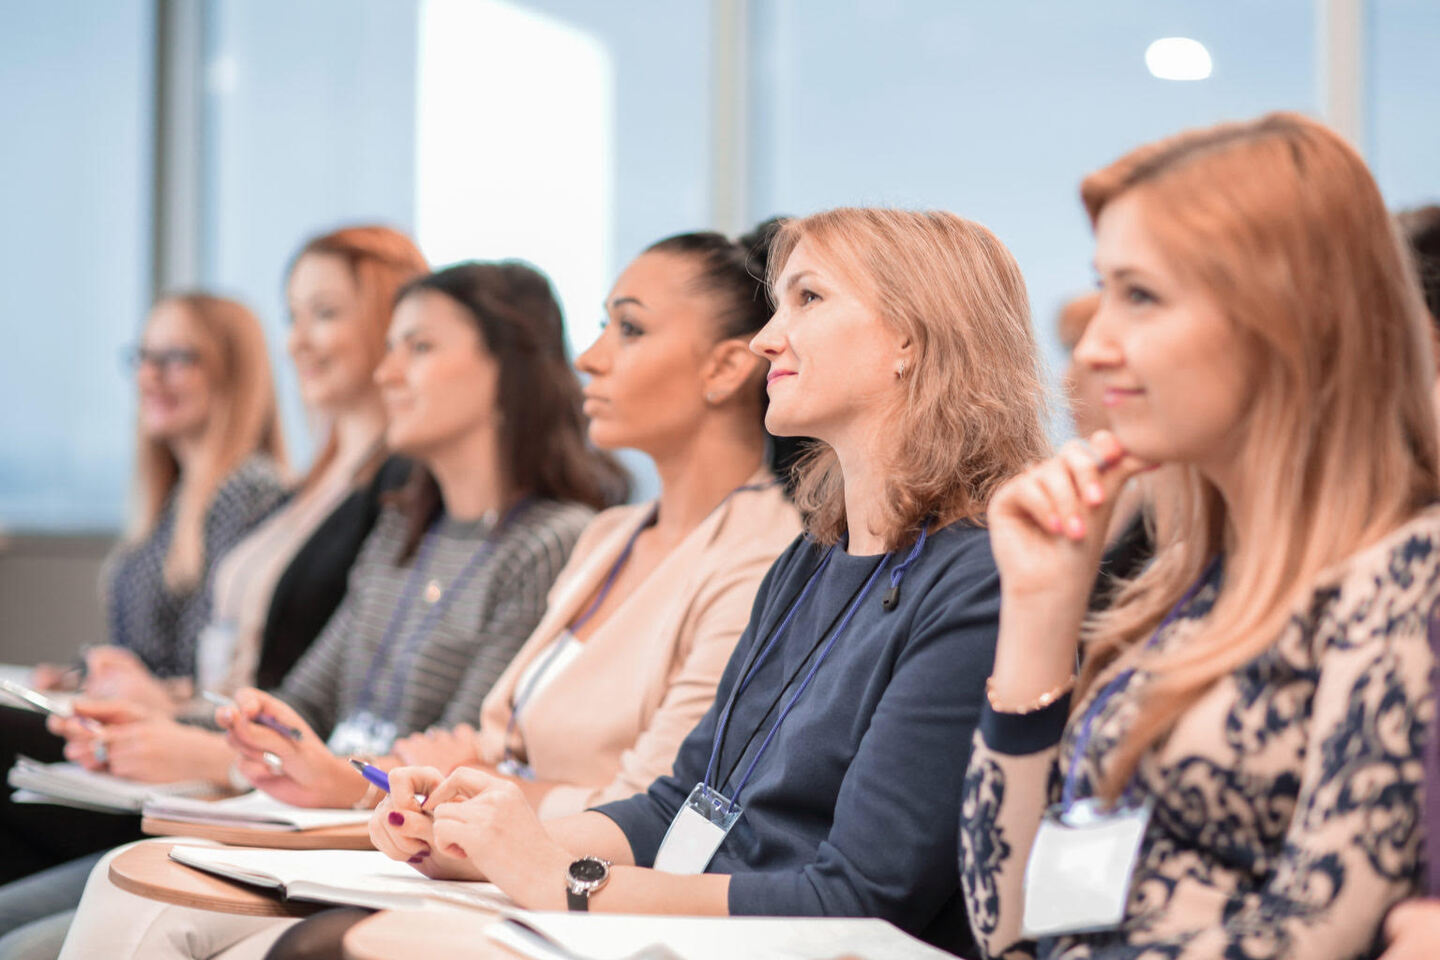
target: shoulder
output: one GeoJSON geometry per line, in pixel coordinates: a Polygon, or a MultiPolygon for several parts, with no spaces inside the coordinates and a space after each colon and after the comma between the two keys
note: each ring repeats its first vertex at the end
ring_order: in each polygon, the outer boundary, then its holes
{"type": "Polygon", "coordinates": [[[548,571],[551,580],[569,557],[582,533],[595,515],[595,510],[580,504],[538,499],[530,502],[501,534],[501,543],[497,546],[510,556],[513,563],[527,570],[548,571]]]}
{"type": "Polygon", "coordinates": [[[1379,540],[1327,570],[1310,594],[1304,616],[1328,646],[1353,646],[1363,642],[1413,634],[1424,635],[1428,620],[1440,600],[1440,507],[1427,508],[1379,540]]]}
{"type": "Polygon", "coordinates": [[[287,489],[278,466],[269,457],[257,455],[244,460],[224,478],[212,499],[210,511],[211,515],[237,510],[266,513],[286,497],[287,489]]]}

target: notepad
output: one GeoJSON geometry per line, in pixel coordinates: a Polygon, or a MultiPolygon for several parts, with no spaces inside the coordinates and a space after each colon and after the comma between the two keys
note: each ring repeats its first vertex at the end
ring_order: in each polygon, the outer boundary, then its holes
{"type": "Polygon", "coordinates": [[[323,850],[294,850],[202,847],[176,844],[170,848],[170,857],[178,862],[240,882],[282,892],[287,898],[381,909],[402,910],[438,906],[457,906],[490,911],[513,909],[515,904],[492,883],[432,880],[377,851],[323,850]]]}
{"type": "Polygon", "coordinates": [[[623,960],[649,950],[647,956],[677,955],[685,960],[793,960],[853,956],[874,960],[956,960],[952,955],[915,938],[883,920],[858,918],[690,917],[510,911],[522,926],[506,920],[489,926],[487,936],[506,947],[535,960],[623,960]],[[523,927],[527,925],[544,936],[539,937],[523,927]]]}
{"type": "Polygon", "coordinates": [[[241,827],[258,830],[297,831],[367,823],[372,811],[351,809],[307,808],[287,804],[259,791],[252,791],[239,796],[222,800],[210,801],[173,797],[155,798],[143,805],[143,815],[149,818],[213,826],[241,827]]]}
{"type": "Polygon", "coordinates": [[[151,799],[201,795],[213,791],[213,786],[202,782],[143,783],[89,770],[72,763],[42,763],[21,755],[8,772],[7,782],[18,791],[12,799],[16,802],[45,803],[106,812],[137,813],[151,799]]]}

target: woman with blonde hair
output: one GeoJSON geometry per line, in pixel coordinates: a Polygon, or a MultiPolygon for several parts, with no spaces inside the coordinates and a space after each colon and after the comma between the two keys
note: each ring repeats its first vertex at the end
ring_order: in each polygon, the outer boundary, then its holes
{"type": "Polygon", "coordinates": [[[1386,908],[1417,888],[1422,749],[1430,716],[1427,622],[1440,594],[1440,518],[1429,328],[1414,276],[1370,174],[1354,151],[1329,129],[1295,114],[1189,132],[1141,148],[1085,179],[1081,192],[1095,228],[1102,303],[1076,352],[1102,380],[1111,426],[1008,483],[994,498],[988,515],[1003,586],[1001,638],[963,796],[961,862],[970,917],[987,955],[1061,957],[1349,957],[1373,955],[1386,908]],[[1114,496],[1128,478],[1158,464],[1168,472],[1156,558],[1101,614],[1084,613],[1114,496]]]}
{"type": "Polygon", "coordinates": [[[480,771],[399,768],[370,826],[378,848],[433,877],[488,877],[527,908],[714,915],[880,916],[953,951],[970,946],[953,855],[964,751],[977,720],[997,628],[999,586],[982,519],[993,490],[1045,452],[1036,357],[1023,281],[1011,255],[986,228],[949,214],[843,208],[787,223],[775,241],[769,274],[777,312],[750,344],[769,364],[767,426],[773,434],[814,436],[821,444],[802,466],[796,493],[807,531],[782,554],[760,587],[749,623],[722,677],[712,707],[681,745],[672,774],[656,779],[646,792],[542,825],[518,786],[480,771]]]}

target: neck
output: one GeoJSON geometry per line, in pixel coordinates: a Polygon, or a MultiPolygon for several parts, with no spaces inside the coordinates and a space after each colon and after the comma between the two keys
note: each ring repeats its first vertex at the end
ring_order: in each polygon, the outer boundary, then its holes
{"type": "Polygon", "coordinates": [[[1233,554],[1240,546],[1240,521],[1251,507],[1251,496],[1236,459],[1224,464],[1202,466],[1198,468],[1202,476],[1215,486],[1225,507],[1226,521],[1223,537],[1223,549],[1228,554],[1233,554]]]}
{"type": "Polygon", "coordinates": [[[203,438],[200,434],[173,438],[167,443],[168,447],[177,462],[179,471],[183,474],[195,464],[199,456],[203,438]]]}
{"type": "Polygon", "coordinates": [[[353,463],[375,446],[385,429],[386,418],[379,394],[372,391],[363,401],[336,413],[331,429],[336,441],[336,460],[341,463],[353,463]]]}
{"type": "Polygon", "coordinates": [[[721,423],[702,425],[682,446],[662,454],[652,454],[661,485],[655,529],[660,541],[676,543],[702,522],[728,494],[743,484],[758,471],[764,461],[764,436],[756,418],[749,428],[721,423]]]}
{"type": "Polygon", "coordinates": [[[478,520],[493,511],[498,513],[507,506],[511,495],[510,486],[505,471],[501,468],[498,439],[492,429],[475,430],[423,460],[435,478],[447,514],[454,519],[462,521],[478,520]]]}
{"type": "Polygon", "coordinates": [[[874,555],[887,551],[884,538],[871,530],[877,526],[878,507],[884,502],[886,481],[885,458],[880,455],[880,444],[873,442],[832,443],[840,463],[843,480],[847,528],[847,553],[856,556],[874,555]]]}

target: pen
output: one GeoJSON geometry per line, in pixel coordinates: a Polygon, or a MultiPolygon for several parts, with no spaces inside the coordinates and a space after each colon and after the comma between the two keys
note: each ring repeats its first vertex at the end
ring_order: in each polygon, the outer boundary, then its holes
{"type": "MultiPolygon", "coordinates": [[[[253,722],[266,727],[293,740],[298,741],[304,737],[301,730],[284,724],[271,715],[261,713],[253,718],[253,722]]],[[[235,701],[229,697],[210,691],[203,691],[202,695],[205,699],[219,707],[236,707],[235,701]]]]}
{"type": "Polygon", "coordinates": [[[388,794],[390,790],[388,776],[385,771],[360,759],[351,757],[349,762],[366,780],[388,794]]]}

